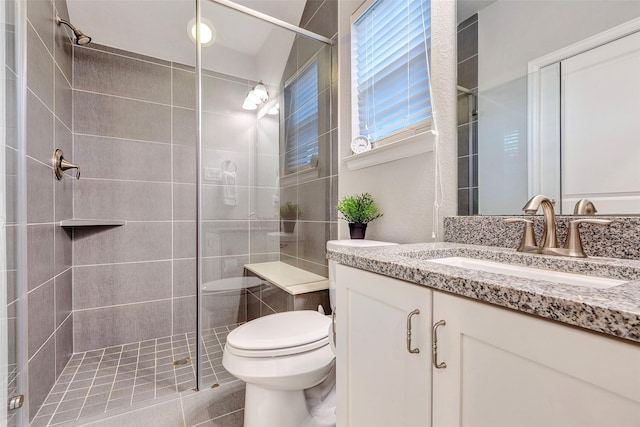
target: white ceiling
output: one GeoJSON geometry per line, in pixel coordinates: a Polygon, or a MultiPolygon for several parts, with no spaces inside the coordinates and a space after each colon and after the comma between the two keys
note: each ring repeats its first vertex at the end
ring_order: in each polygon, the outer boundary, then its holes
{"type": "MultiPolygon", "coordinates": [[[[154,57],[195,66],[195,46],[188,37],[187,25],[195,15],[195,0],[67,0],[71,23],[93,38],[92,42],[154,57]]],[[[293,41],[293,33],[257,19],[243,14],[207,0],[202,0],[202,17],[212,22],[217,32],[217,40],[213,45],[202,49],[203,68],[253,80],[264,80],[276,85],[279,81],[293,41]],[[272,46],[276,41],[278,45],[272,46]]],[[[306,0],[235,0],[240,4],[298,26],[306,0]]]]}

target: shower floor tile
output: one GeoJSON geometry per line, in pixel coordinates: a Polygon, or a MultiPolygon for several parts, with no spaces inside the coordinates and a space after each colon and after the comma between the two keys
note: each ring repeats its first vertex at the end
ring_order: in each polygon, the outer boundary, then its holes
{"type": "MultiPolygon", "coordinates": [[[[71,358],[31,424],[45,427],[65,424],[145,402],[152,404],[155,399],[168,397],[195,388],[195,364],[196,358],[195,333],[189,333],[74,354],[71,358]]],[[[202,364],[203,386],[208,387],[237,380],[222,367],[222,352],[228,333],[240,324],[236,324],[204,331],[201,338],[203,351],[202,364]]]]}

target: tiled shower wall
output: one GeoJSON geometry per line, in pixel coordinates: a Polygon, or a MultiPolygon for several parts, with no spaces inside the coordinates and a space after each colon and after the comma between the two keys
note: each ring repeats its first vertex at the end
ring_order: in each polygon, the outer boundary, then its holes
{"type": "MultiPolygon", "coordinates": [[[[319,71],[318,120],[318,162],[317,175],[310,178],[293,177],[293,179],[282,178],[280,182],[280,203],[292,202],[299,205],[303,215],[302,219],[298,220],[294,232],[295,238],[290,237],[282,241],[280,252],[281,261],[315,273],[327,277],[326,241],[337,238],[337,216],[336,212],[338,185],[337,94],[337,48],[323,47],[318,56],[319,71]]],[[[326,0],[324,1],[307,1],[300,23],[301,27],[329,38],[337,39],[338,12],[338,0],[326,0]]],[[[304,65],[318,50],[316,43],[297,36],[285,70],[284,82],[304,65]]],[[[283,172],[285,147],[282,147],[280,165],[283,172]]],[[[284,141],[284,131],[279,138],[284,141]]],[[[284,129],[283,122],[280,129],[284,129]]]]}
{"type": "Polygon", "coordinates": [[[26,96],[27,124],[26,144],[27,186],[27,225],[28,263],[27,283],[28,327],[29,415],[33,417],[72,354],[72,245],[70,232],[56,225],[58,221],[70,218],[72,213],[73,182],[69,176],[59,182],[54,176],[51,160],[55,148],[60,148],[69,156],[72,152],[72,49],[69,35],[64,28],[57,27],[54,20],[56,11],[61,17],[69,19],[65,1],[31,0],[27,2],[27,92],[26,96]]]}
{"type": "MultiPolygon", "coordinates": [[[[196,168],[195,163],[195,76],[193,68],[92,44],[88,47],[74,47],[74,160],[83,167],[83,178],[75,183],[74,216],[79,218],[127,220],[126,226],[78,228],[74,232],[74,349],[81,351],[195,331],[196,168]]],[[[266,233],[278,230],[273,215],[267,220],[258,217],[257,197],[262,191],[256,177],[256,114],[241,109],[242,102],[253,82],[215,73],[203,72],[203,167],[213,174],[203,173],[203,279],[209,291],[203,301],[205,327],[214,327],[246,320],[245,291],[220,291],[229,287],[227,282],[219,287],[215,280],[242,276],[243,264],[277,257],[277,241],[270,242],[266,233]],[[237,185],[233,202],[224,203],[225,187],[216,173],[235,170],[237,185]]]]}
{"type": "Polygon", "coordinates": [[[457,103],[458,107],[457,115],[458,131],[458,215],[471,215],[478,214],[478,125],[477,104],[478,68],[478,15],[475,14],[458,25],[457,37],[458,85],[472,92],[472,96],[458,91],[457,103]]]}

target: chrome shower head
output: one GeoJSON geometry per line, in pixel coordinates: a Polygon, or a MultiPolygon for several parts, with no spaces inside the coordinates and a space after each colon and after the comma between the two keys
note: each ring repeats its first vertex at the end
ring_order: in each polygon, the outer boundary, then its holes
{"type": "Polygon", "coordinates": [[[90,43],[92,39],[81,31],[77,29],[77,28],[67,21],[61,18],[56,13],[56,22],[58,26],[64,24],[70,28],[73,31],[75,39],[74,42],[78,45],[86,45],[90,43]]]}

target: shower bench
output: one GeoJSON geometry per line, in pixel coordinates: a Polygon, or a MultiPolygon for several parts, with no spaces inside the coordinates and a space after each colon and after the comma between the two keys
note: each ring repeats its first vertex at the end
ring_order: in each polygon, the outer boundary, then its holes
{"type": "Polygon", "coordinates": [[[327,278],[296,267],[280,261],[247,264],[244,265],[244,276],[256,277],[264,281],[261,285],[248,288],[247,303],[247,314],[248,320],[277,312],[300,310],[316,310],[320,304],[328,314],[330,310],[328,289],[330,284],[327,278]]]}

